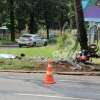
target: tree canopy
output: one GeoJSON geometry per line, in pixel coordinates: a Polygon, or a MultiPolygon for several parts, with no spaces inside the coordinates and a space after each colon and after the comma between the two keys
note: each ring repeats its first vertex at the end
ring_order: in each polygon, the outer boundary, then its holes
{"type": "Polygon", "coordinates": [[[69,21],[71,19],[69,18],[72,14],[73,10],[72,9],[71,14],[69,14],[70,12],[70,7],[69,7],[71,2],[70,2],[66,0],[0,0],[0,25],[8,24],[7,25],[11,24],[15,24],[13,28],[17,29],[19,32],[24,28],[25,28],[26,23],[29,27],[29,29],[30,33],[34,34],[38,29],[38,26],[41,25],[45,25],[47,29],[52,28],[61,28],[65,21],[69,21]],[[14,21],[9,21],[12,20],[14,21]],[[14,18],[11,18],[12,17],[14,18]]]}
{"type": "MultiPolygon", "coordinates": [[[[62,33],[63,26],[66,21],[67,21],[70,28],[72,28],[76,27],[75,22],[75,12],[74,7],[78,8],[77,7],[80,5],[77,5],[78,4],[80,4],[77,2],[81,2],[81,0],[74,0],[76,3],[76,5],[76,6],[74,4],[73,0],[5,0],[0,0],[0,26],[6,25],[10,30],[11,32],[11,40],[14,41],[15,39],[15,33],[20,33],[26,26],[27,24],[28,28],[28,29],[31,34],[35,34],[39,29],[42,25],[43,26],[46,28],[47,32],[47,39],[49,39],[49,29],[60,29],[61,33],[62,33]]],[[[82,45],[86,46],[85,45],[87,43],[83,43],[83,41],[86,39],[83,39],[86,38],[86,34],[84,35],[85,31],[81,34],[82,29],[85,29],[83,24],[81,24],[85,22],[82,19],[82,23],[77,23],[84,27],[78,28],[78,29],[80,33],[79,34],[81,38],[80,40],[82,45]]],[[[77,11],[78,9],[76,11],[76,15],[78,16],[77,22],[79,22],[80,18],[78,15],[82,14],[81,10],[80,12],[77,11]],[[79,13],[81,14],[78,14],[79,13]]]]}

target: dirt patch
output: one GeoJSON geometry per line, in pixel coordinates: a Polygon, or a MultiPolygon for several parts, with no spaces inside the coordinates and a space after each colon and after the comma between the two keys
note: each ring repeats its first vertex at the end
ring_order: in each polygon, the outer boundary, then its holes
{"type": "MultiPolygon", "coordinates": [[[[36,59],[23,57],[24,58],[10,59],[0,59],[0,68],[1,68],[0,70],[24,70],[37,71],[41,71],[39,70],[43,71],[47,71],[46,70],[48,66],[47,57],[46,59],[42,58],[40,58],[36,59]]],[[[59,61],[53,61],[55,62],[50,65],[53,66],[53,67],[56,73],[57,72],[78,72],[89,71],[87,72],[92,71],[100,71],[100,65],[92,64],[81,65],[81,66],[77,64],[75,65],[73,62],[69,61],[65,61],[59,62],[61,61],[57,62],[59,61]]]]}
{"type": "MultiPolygon", "coordinates": [[[[82,71],[81,72],[85,71],[89,72],[90,71],[96,71],[95,66],[94,68],[94,64],[93,66],[91,65],[82,65],[81,68],[76,66],[77,67],[70,65],[72,64],[67,63],[61,64],[54,63],[50,66],[53,66],[53,69],[57,72],[76,72],[80,71],[78,72],[82,71]]],[[[48,67],[48,63],[46,62],[35,62],[35,66],[37,66],[33,69],[38,71],[39,70],[46,71],[47,67],[48,67]]]]}

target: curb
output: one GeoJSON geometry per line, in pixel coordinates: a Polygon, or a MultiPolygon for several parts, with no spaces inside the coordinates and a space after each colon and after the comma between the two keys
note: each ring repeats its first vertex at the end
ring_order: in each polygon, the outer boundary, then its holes
{"type": "Polygon", "coordinates": [[[64,75],[79,75],[92,76],[100,76],[100,72],[58,72],[55,74],[64,75]]]}
{"type": "MultiPolygon", "coordinates": [[[[55,74],[62,75],[79,75],[92,76],[100,76],[100,72],[55,72],[55,74]]],[[[46,71],[30,71],[16,70],[0,70],[0,72],[6,72],[19,73],[46,73],[46,71]]]]}
{"type": "Polygon", "coordinates": [[[46,73],[46,71],[31,71],[19,70],[0,70],[0,72],[6,72],[19,73],[46,73]]]}

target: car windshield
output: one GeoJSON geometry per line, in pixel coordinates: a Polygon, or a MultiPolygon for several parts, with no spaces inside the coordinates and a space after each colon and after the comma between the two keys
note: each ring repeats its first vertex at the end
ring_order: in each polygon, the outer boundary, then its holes
{"type": "Polygon", "coordinates": [[[30,38],[32,37],[28,35],[24,35],[20,37],[28,38],[30,38]]]}

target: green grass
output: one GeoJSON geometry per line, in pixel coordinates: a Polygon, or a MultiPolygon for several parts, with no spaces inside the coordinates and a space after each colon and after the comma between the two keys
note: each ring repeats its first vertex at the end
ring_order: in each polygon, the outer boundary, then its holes
{"type": "Polygon", "coordinates": [[[41,56],[48,57],[52,57],[52,54],[55,49],[55,46],[48,46],[46,47],[39,47],[27,48],[23,48],[9,49],[2,49],[0,50],[0,54],[5,54],[3,53],[10,54],[14,54],[18,56],[22,53],[23,53],[27,56],[36,57],[41,56]]]}
{"type": "Polygon", "coordinates": [[[35,61],[34,58],[30,58],[33,57],[50,57],[50,58],[52,57],[52,53],[55,51],[56,47],[54,46],[48,46],[44,47],[39,47],[27,48],[23,48],[9,49],[2,49],[0,50],[0,54],[14,54],[18,56],[20,56],[21,53],[23,53],[27,56],[21,59],[0,59],[0,70],[36,70],[39,66],[40,68],[39,64],[40,62],[35,61]]]}
{"type": "Polygon", "coordinates": [[[30,70],[28,71],[32,70],[30,71],[34,70],[32,71],[37,70],[42,70],[42,69],[47,67],[47,63],[46,62],[42,62],[35,60],[31,58],[24,57],[21,59],[16,59],[18,58],[14,59],[0,59],[0,70],[30,70]]]}
{"type": "Polygon", "coordinates": [[[24,69],[27,70],[25,69],[29,70],[33,70],[35,66],[36,65],[34,65],[32,60],[18,59],[0,59],[0,70],[3,70],[1,69],[6,70],[4,69],[9,70],[9,69],[12,70],[19,70],[24,69]]]}

